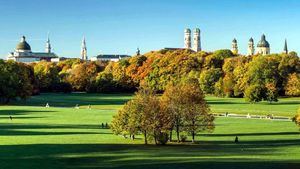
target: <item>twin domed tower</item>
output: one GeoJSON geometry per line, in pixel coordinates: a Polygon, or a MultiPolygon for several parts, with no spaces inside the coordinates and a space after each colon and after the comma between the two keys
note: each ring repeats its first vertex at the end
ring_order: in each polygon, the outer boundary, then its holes
{"type": "MultiPolygon", "coordinates": [[[[248,44],[248,48],[247,55],[250,56],[256,54],[265,55],[271,54],[270,53],[270,45],[268,41],[267,42],[266,37],[264,34],[261,36],[261,40],[258,42],[257,47],[257,52],[255,53],[255,49],[254,42],[253,38],[250,38],[248,44]]],[[[232,42],[232,51],[234,54],[238,54],[238,46],[237,41],[235,38],[232,42]]],[[[284,49],[283,53],[288,53],[287,41],[285,39],[284,49]]]]}
{"type": "Polygon", "coordinates": [[[184,37],[184,48],[194,50],[196,52],[202,51],[201,50],[201,43],[200,34],[201,32],[199,28],[197,28],[194,30],[193,37],[193,48],[192,46],[192,42],[191,29],[187,28],[186,30],[185,28],[184,37]]]}

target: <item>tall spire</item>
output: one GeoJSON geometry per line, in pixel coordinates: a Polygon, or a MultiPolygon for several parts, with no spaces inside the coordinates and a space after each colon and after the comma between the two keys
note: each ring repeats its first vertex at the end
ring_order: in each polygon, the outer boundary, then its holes
{"type": "Polygon", "coordinates": [[[287,54],[288,54],[288,49],[287,40],[285,39],[284,49],[284,53],[287,54]]]}
{"type": "Polygon", "coordinates": [[[49,33],[48,32],[47,38],[45,51],[47,52],[45,53],[51,53],[51,46],[49,37],[49,33]]]}
{"type": "Polygon", "coordinates": [[[87,50],[85,37],[83,37],[81,48],[81,56],[82,60],[87,60],[88,59],[87,54],[87,50]]]}
{"type": "Polygon", "coordinates": [[[137,48],[136,55],[139,56],[140,56],[140,50],[141,49],[137,48]]]}

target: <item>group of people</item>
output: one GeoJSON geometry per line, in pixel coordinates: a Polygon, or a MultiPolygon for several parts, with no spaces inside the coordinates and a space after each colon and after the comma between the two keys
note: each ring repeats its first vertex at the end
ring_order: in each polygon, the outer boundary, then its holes
{"type": "MultiPolygon", "coordinates": [[[[76,104],[74,108],[77,109],[79,109],[79,107],[80,109],[79,104],[76,104]]],[[[49,103],[46,103],[46,106],[44,107],[49,108],[50,107],[49,103]]],[[[87,109],[91,109],[91,105],[88,105],[87,109]]]]}

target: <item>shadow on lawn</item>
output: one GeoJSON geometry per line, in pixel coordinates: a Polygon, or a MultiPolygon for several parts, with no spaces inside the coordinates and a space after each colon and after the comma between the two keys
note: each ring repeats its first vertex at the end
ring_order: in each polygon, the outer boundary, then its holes
{"type": "Polygon", "coordinates": [[[200,136],[216,137],[233,136],[231,137],[240,136],[266,136],[281,135],[299,135],[300,133],[300,132],[276,132],[272,133],[240,133],[224,134],[197,134],[200,136]]]}
{"type": "MultiPolygon", "coordinates": [[[[257,145],[256,141],[250,142],[250,145],[236,144],[229,142],[216,142],[212,141],[207,145],[183,145],[155,146],[115,144],[46,144],[24,145],[0,145],[0,163],[2,168],[8,168],[15,169],[20,168],[25,169],[30,168],[57,169],[61,168],[84,169],[107,168],[112,168],[133,169],[137,168],[146,169],[154,168],[173,169],[195,168],[214,169],[251,169],[255,168],[260,169],[299,169],[299,161],[283,161],[279,162],[263,159],[264,156],[272,153],[270,148],[262,144],[257,145]],[[250,158],[254,156],[262,158],[250,158]]],[[[294,140],[285,140],[292,142],[294,140]]]]}
{"type": "Polygon", "coordinates": [[[25,124],[11,123],[9,124],[0,124],[0,136],[19,136],[21,135],[26,136],[47,135],[74,135],[95,134],[111,134],[110,131],[105,130],[101,129],[100,125],[80,125],[74,124],[54,125],[49,125],[31,124],[27,125],[25,124]],[[80,132],[76,131],[78,129],[82,129],[86,130],[84,132],[80,132]],[[88,131],[91,129],[99,129],[99,130],[91,132],[88,131]],[[59,131],[59,129],[66,129],[69,131],[59,131]],[[33,131],[35,130],[43,130],[41,131],[33,131]],[[105,131],[107,132],[102,132],[105,131]]]}
{"type": "Polygon", "coordinates": [[[47,94],[43,94],[36,96],[32,97],[26,101],[18,100],[20,101],[15,101],[11,103],[12,105],[33,106],[39,106],[44,107],[48,102],[50,106],[51,107],[74,107],[78,104],[79,106],[98,105],[122,105],[127,102],[132,94],[98,94],[76,93],[65,94],[55,93],[45,93],[47,94]]]}
{"type": "MultiPolygon", "coordinates": [[[[54,112],[56,111],[41,110],[0,110],[0,115],[7,115],[7,117],[12,116],[22,115],[26,115],[32,113],[43,113],[54,112]]],[[[29,116],[28,118],[30,118],[29,116]]]]}

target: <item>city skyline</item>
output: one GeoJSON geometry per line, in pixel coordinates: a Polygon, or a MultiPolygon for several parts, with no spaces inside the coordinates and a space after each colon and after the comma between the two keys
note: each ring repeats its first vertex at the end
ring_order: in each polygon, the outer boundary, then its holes
{"type": "Polygon", "coordinates": [[[199,27],[201,30],[201,43],[203,51],[213,51],[219,49],[230,49],[232,39],[237,38],[240,53],[247,54],[247,46],[249,38],[253,37],[255,45],[259,41],[261,34],[265,33],[272,47],[271,53],[279,53],[283,51],[284,43],[285,39],[287,39],[290,51],[300,51],[297,45],[300,35],[297,29],[298,25],[297,20],[298,15],[297,8],[300,4],[300,2],[294,1],[285,2],[277,1],[272,1],[272,6],[268,6],[268,2],[257,3],[260,1],[243,2],[238,0],[228,1],[220,1],[216,0],[207,2],[191,0],[182,2],[170,3],[172,1],[154,1],[154,3],[144,2],[140,2],[133,0],[127,0],[126,2],[115,0],[109,2],[92,0],[85,1],[85,3],[78,1],[63,2],[59,5],[58,1],[36,3],[32,0],[25,4],[15,3],[20,1],[0,2],[0,14],[7,17],[1,18],[2,28],[0,31],[0,58],[4,59],[8,53],[13,51],[21,36],[25,35],[31,45],[33,51],[44,51],[47,38],[47,34],[50,30],[50,38],[53,51],[62,57],[80,57],[80,53],[82,37],[85,36],[88,50],[88,56],[94,56],[105,53],[128,54],[133,55],[136,51],[137,46],[141,49],[142,53],[167,47],[184,47],[182,31],[186,28],[194,28],[199,27]],[[36,10],[25,10],[32,8],[36,10]]]}

